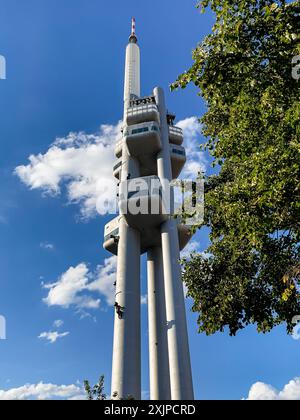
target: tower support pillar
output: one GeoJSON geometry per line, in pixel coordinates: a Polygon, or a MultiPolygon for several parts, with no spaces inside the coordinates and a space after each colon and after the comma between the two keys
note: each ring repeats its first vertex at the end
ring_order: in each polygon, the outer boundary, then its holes
{"type": "Polygon", "coordinates": [[[115,314],[112,377],[111,395],[117,394],[116,399],[132,396],[137,400],[141,400],[141,337],[140,312],[140,233],[127,225],[123,217],[120,223],[120,236],[118,248],[118,260],[116,290],[116,303],[118,307],[115,314]]]}
{"type": "Polygon", "coordinates": [[[167,326],[165,302],[165,298],[162,255],[162,250],[160,246],[149,250],[147,267],[148,271],[148,312],[149,334],[149,363],[150,385],[150,400],[171,400],[168,347],[167,336],[167,326]]]}
{"type": "MultiPolygon", "coordinates": [[[[168,342],[169,362],[171,393],[171,400],[194,400],[192,376],[186,318],[184,292],[179,261],[180,257],[180,252],[177,225],[177,221],[170,215],[170,219],[163,224],[161,228],[162,251],[163,261],[165,292],[166,310],[168,330],[168,342]]],[[[164,93],[161,88],[155,88],[154,93],[160,115],[162,150],[158,156],[157,164],[159,177],[163,187],[163,195],[165,198],[169,195],[170,213],[172,216],[174,201],[172,188],[170,193],[167,183],[172,182],[172,171],[170,154],[169,131],[164,93]]]]}

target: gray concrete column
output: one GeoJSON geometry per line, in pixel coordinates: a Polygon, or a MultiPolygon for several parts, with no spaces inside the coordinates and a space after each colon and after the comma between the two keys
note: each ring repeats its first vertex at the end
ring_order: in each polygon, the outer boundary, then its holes
{"type": "MultiPolygon", "coordinates": [[[[140,301],[141,297],[140,282],[140,263],[141,245],[140,232],[128,226],[123,216],[120,223],[119,233],[116,291],[116,303],[124,309],[124,314],[121,320],[116,312],[115,316],[113,353],[112,374],[111,395],[117,393],[119,398],[125,398],[130,395],[137,400],[141,400],[141,340],[140,301]]],[[[137,161],[129,156],[125,141],[123,144],[121,181],[126,181],[129,177],[132,179],[139,176],[139,166],[137,161]]],[[[130,104],[126,103],[124,109],[130,104]]]]}
{"type": "MultiPolygon", "coordinates": [[[[190,400],[194,399],[191,367],[186,319],[184,294],[179,261],[180,257],[179,241],[176,220],[170,217],[170,219],[162,225],[161,231],[164,274],[166,309],[168,328],[168,341],[169,361],[171,392],[171,396],[172,400],[190,400]]],[[[164,91],[160,88],[156,88],[154,92],[160,115],[160,124],[163,149],[158,156],[157,164],[158,168],[158,174],[163,186],[163,193],[167,192],[166,182],[172,180],[172,175],[170,151],[169,136],[169,130],[166,116],[167,112],[165,102],[164,91]]],[[[173,210],[173,197],[171,193],[171,213],[173,210]]]]}
{"type": "Polygon", "coordinates": [[[118,248],[118,264],[117,271],[116,302],[124,309],[122,319],[115,313],[114,334],[113,354],[112,381],[111,390],[112,396],[116,391],[119,398],[125,398],[131,394],[137,400],[141,400],[141,337],[140,314],[140,301],[141,297],[140,288],[140,233],[127,225],[124,217],[120,223],[120,236],[118,248]]]}
{"type": "Polygon", "coordinates": [[[169,361],[168,354],[167,327],[163,272],[162,251],[161,247],[149,249],[147,266],[148,274],[148,314],[149,336],[149,364],[150,386],[150,400],[171,400],[169,361]]]}

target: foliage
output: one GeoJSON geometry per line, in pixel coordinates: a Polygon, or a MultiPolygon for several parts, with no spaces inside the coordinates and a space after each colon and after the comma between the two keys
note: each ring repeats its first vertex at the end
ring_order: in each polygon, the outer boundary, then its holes
{"type": "Polygon", "coordinates": [[[172,85],[172,89],[184,88],[191,82],[198,88],[207,105],[207,112],[201,119],[204,134],[208,140],[204,147],[209,151],[220,172],[206,180],[206,200],[205,223],[210,229],[211,244],[205,256],[196,254],[183,264],[184,280],[188,287],[189,295],[194,301],[193,310],[199,313],[199,330],[211,334],[228,327],[232,335],[249,324],[256,324],[259,332],[268,332],[275,326],[285,322],[290,333],[293,315],[300,314],[299,290],[300,272],[299,249],[300,235],[300,122],[299,82],[292,77],[292,58],[300,54],[299,32],[300,26],[300,2],[287,3],[283,1],[255,0],[201,0],[198,5],[203,13],[210,7],[215,15],[216,21],[212,31],[194,51],[192,67],[172,85]]]}
{"type": "Polygon", "coordinates": [[[104,378],[103,374],[100,378],[98,383],[92,387],[90,385],[89,381],[85,380],[84,383],[84,387],[87,395],[87,399],[90,400],[106,400],[107,396],[104,392],[104,378]]]}
{"type": "MultiPolygon", "coordinates": [[[[87,380],[84,381],[84,388],[87,396],[87,400],[98,400],[102,401],[107,399],[107,396],[104,391],[105,389],[104,385],[105,379],[103,375],[100,378],[98,383],[92,387],[91,386],[89,381],[87,380]]],[[[115,399],[124,400],[134,400],[133,396],[129,395],[123,398],[119,398],[118,394],[116,391],[113,395],[114,400],[115,399]]]]}
{"type": "Polygon", "coordinates": [[[122,401],[125,400],[135,400],[135,398],[131,395],[129,395],[123,398],[119,398],[119,396],[117,392],[116,391],[113,395],[114,400],[115,399],[118,399],[122,401]]]}

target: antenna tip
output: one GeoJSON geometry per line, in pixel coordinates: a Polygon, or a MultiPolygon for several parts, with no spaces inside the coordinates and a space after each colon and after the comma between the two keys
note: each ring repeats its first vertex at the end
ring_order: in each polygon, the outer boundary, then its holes
{"type": "Polygon", "coordinates": [[[132,43],[137,43],[136,30],[136,20],[133,16],[132,18],[132,26],[131,37],[130,35],[129,41],[132,43]]]}
{"type": "Polygon", "coordinates": [[[136,25],[136,21],[135,17],[132,17],[132,35],[135,35],[136,25]]]}

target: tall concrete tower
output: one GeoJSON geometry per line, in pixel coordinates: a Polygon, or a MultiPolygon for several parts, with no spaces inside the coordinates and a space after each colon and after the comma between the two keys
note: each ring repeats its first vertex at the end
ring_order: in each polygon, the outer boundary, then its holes
{"type": "Polygon", "coordinates": [[[137,400],[141,399],[141,335],[140,312],[141,301],[140,278],[140,256],[147,252],[148,290],[149,354],[150,376],[150,398],[154,400],[193,400],[193,389],[183,287],[179,262],[180,252],[187,244],[191,237],[190,229],[174,217],[174,202],[173,191],[170,182],[178,177],[186,161],[182,130],[174,125],[175,116],[167,112],[163,90],[156,87],[150,96],[141,97],[140,88],[140,52],[133,18],[132,30],[126,52],[124,103],[124,116],[121,137],[115,148],[117,161],[113,169],[114,175],[119,181],[119,203],[120,215],[105,226],[104,248],[118,257],[117,272],[112,377],[112,393],[117,399],[132,396],[137,400]]]}

